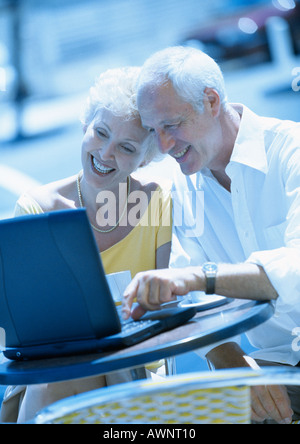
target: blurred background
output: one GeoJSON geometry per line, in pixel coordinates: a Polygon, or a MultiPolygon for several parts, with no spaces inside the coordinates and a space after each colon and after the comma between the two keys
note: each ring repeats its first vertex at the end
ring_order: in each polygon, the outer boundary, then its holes
{"type": "MultiPolygon", "coordinates": [[[[216,59],[223,69],[230,101],[244,103],[259,114],[300,121],[300,0],[183,0],[0,0],[0,218],[12,217],[15,201],[20,194],[38,183],[44,183],[78,173],[80,166],[80,154],[82,131],[79,122],[79,116],[89,88],[101,71],[117,66],[142,64],[147,57],[155,51],[170,45],[189,45],[203,49],[216,59]]],[[[175,166],[171,159],[166,159],[142,173],[166,176],[166,171],[171,175],[175,166]],[[173,167],[165,169],[166,162],[173,167]]]]}
{"type": "MultiPolygon", "coordinates": [[[[82,133],[79,121],[79,116],[89,88],[102,70],[122,65],[140,65],[153,52],[167,46],[181,44],[202,48],[219,62],[224,72],[230,101],[244,103],[260,114],[287,119],[300,120],[300,94],[297,79],[300,75],[300,0],[184,0],[50,0],[0,0],[0,218],[12,216],[17,196],[37,183],[43,183],[74,174],[80,169],[80,146],[82,133]]],[[[154,167],[156,174],[166,170],[163,163],[154,167]]],[[[171,174],[175,165],[167,169],[171,174]]],[[[149,173],[154,173],[150,166],[149,173]]]]}

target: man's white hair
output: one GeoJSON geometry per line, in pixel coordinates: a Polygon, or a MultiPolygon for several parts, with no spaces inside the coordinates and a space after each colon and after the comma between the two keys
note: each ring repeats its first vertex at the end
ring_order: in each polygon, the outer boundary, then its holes
{"type": "Polygon", "coordinates": [[[219,95],[222,107],[226,109],[227,99],[223,75],[219,66],[210,56],[200,50],[190,47],[176,46],[164,49],[155,53],[147,59],[142,68],[138,83],[138,95],[140,90],[147,85],[158,86],[170,81],[178,95],[185,101],[191,104],[198,112],[202,113],[204,109],[203,98],[204,100],[204,89],[209,88],[216,90],[219,95]]]}

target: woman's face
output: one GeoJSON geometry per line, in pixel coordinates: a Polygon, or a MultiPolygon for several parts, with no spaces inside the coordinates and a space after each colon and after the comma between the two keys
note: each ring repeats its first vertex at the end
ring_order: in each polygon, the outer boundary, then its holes
{"type": "Polygon", "coordinates": [[[126,182],[127,177],[141,165],[145,158],[146,154],[146,147],[143,143],[148,134],[146,130],[142,128],[139,118],[127,121],[121,117],[117,117],[110,111],[103,108],[98,111],[92,121],[86,129],[83,139],[82,146],[82,163],[85,180],[98,189],[114,189],[121,183],[126,182]]]}

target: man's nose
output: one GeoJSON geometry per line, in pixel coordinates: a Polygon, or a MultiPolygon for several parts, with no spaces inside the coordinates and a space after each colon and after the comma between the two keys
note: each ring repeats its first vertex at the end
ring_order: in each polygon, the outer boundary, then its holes
{"type": "Polygon", "coordinates": [[[164,130],[161,130],[157,132],[157,140],[159,148],[160,151],[165,154],[169,152],[175,145],[175,140],[169,133],[164,130]]]}

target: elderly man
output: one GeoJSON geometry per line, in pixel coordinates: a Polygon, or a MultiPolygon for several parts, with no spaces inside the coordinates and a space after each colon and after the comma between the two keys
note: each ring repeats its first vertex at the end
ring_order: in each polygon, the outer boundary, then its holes
{"type": "MultiPolygon", "coordinates": [[[[167,153],[179,163],[181,171],[174,179],[175,196],[174,210],[179,207],[187,208],[186,201],[190,200],[190,211],[185,215],[183,223],[174,226],[173,249],[169,269],[142,273],[136,276],[125,292],[124,317],[139,317],[145,310],[154,309],[162,303],[194,290],[199,290],[231,297],[250,299],[272,300],[276,307],[276,314],[272,319],[248,333],[249,339],[258,350],[254,359],[246,356],[235,342],[220,345],[206,355],[215,368],[267,365],[274,363],[282,365],[298,365],[300,358],[299,347],[293,347],[293,330],[300,325],[300,125],[292,122],[260,117],[242,105],[228,103],[222,74],[217,64],[203,52],[192,48],[172,47],[156,53],[145,62],[139,81],[138,105],[144,127],[155,136],[162,153],[167,153]],[[132,300],[136,297],[140,305],[131,313],[132,300]],[[198,216],[204,221],[201,231],[195,222],[198,216]],[[197,199],[204,195],[204,205],[197,205],[197,199]]],[[[252,418],[258,422],[268,418],[281,423],[289,423],[293,413],[300,415],[300,392],[288,395],[285,387],[261,387],[253,391],[252,418]]]]}

